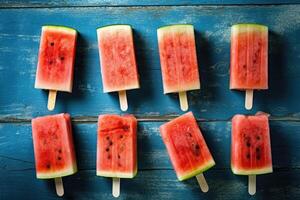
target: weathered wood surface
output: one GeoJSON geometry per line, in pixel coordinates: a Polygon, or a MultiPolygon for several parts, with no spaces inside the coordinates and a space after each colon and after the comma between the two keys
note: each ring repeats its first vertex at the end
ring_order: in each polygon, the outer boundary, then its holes
{"type": "Polygon", "coordinates": [[[56,199],[53,182],[35,179],[35,173],[30,121],[33,117],[67,111],[72,117],[79,172],[75,175],[64,178],[66,195],[65,199],[111,199],[111,180],[95,176],[96,146],[96,122],[98,114],[109,113],[120,113],[117,94],[103,94],[102,90],[96,34],[96,28],[107,24],[124,23],[133,25],[137,59],[141,80],[141,89],[128,92],[129,108],[128,112],[136,115],[139,119],[138,148],[139,171],[136,179],[121,181],[121,199],[275,199],[300,199],[300,107],[299,102],[300,64],[300,5],[298,0],[272,0],[258,1],[218,0],[206,1],[202,0],[138,1],[94,1],[69,1],[44,1],[40,0],[28,1],[15,0],[9,1],[0,1],[0,199],[56,199]],[[177,95],[163,95],[159,59],[157,45],[156,29],[161,26],[176,23],[190,23],[195,25],[202,90],[189,92],[190,109],[196,116],[217,164],[214,168],[205,173],[210,187],[209,193],[202,194],[194,179],[183,182],[177,181],[158,130],[160,125],[170,119],[181,114],[177,95]],[[241,22],[251,22],[262,23],[270,27],[269,75],[270,79],[270,89],[266,91],[257,91],[254,95],[254,108],[251,112],[244,109],[244,92],[229,91],[230,25],[241,22]],[[255,113],[260,110],[271,113],[271,133],[274,174],[258,176],[257,195],[251,198],[247,193],[247,177],[232,175],[230,168],[230,143],[231,117],[238,113],[255,113]],[[59,93],[55,112],[47,112],[47,92],[32,88],[34,83],[41,26],[45,24],[55,24],[71,26],[79,31],[73,94],[59,93]]]}
{"type": "Polygon", "coordinates": [[[300,53],[300,11],[300,5],[285,5],[283,6],[257,6],[241,7],[237,6],[219,7],[195,7],[191,6],[183,7],[125,7],[109,8],[105,7],[89,8],[19,9],[5,9],[0,11],[0,86],[0,94],[5,94],[0,97],[0,117],[28,118],[49,113],[46,108],[47,93],[41,90],[33,89],[34,83],[41,26],[45,24],[61,24],[73,27],[79,31],[78,48],[76,60],[73,94],[59,92],[55,112],[68,112],[73,116],[96,116],[100,113],[120,112],[117,94],[103,94],[102,90],[96,34],[96,27],[114,23],[128,23],[133,26],[135,39],[136,51],[141,83],[141,89],[129,91],[128,96],[129,108],[128,112],[145,116],[162,116],[180,113],[178,95],[163,95],[160,67],[157,45],[156,28],[167,24],[182,23],[191,23],[195,25],[202,89],[188,93],[190,107],[195,113],[198,118],[213,119],[229,119],[233,114],[245,112],[244,105],[244,92],[233,91],[229,90],[230,30],[230,25],[241,22],[255,22],[268,25],[270,29],[270,46],[269,65],[270,89],[266,91],[254,91],[254,108],[251,113],[262,110],[278,117],[299,118],[300,108],[299,103],[300,95],[298,86],[300,77],[299,59],[300,53]]]}
{"type": "Polygon", "coordinates": [[[247,5],[270,5],[295,4],[299,4],[300,2],[299,0],[263,0],[265,1],[259,0],[208,0],[210,1],[204,0],[100,0],[102,1],[96,0],[83,1],[81,0],[63,0],[65,1],[57,0],[48,0],[50,1],[44,0],[2,0],[0,6],[1,7],[9,8],[14,7],[22,7],[20,8],[29,7],[72,7],[76,6],[80,7],[93,6],[118,6],[116,7],[123,6],[164,6],[175,5],[179,6],[194,5],[247,5]]]}
{"type": "MultiPolygon", "coordinates": [[[[163,198],[180,199],[185,198],[196,199],[200,198],[215,199],[247,199],[247,177],[232,175],[230,168],[230,138],[231,122],[203,122],[199,124],[216,162],[216,166],[205,173],[211,190],[207,195],[201,194],[195,180],[190,180],[183,182],[178,182],[169,160],[168,156],[160,136],[158,129],[163,122],[139,122],[138,133],[138,174],[135,179],[122,181],[122,198],[149,199],[163,198]]],[[[50,199],[55,198],[53,182],[49,181],[37,180],[35,176],[34,161],[32,145],[31,128],[30,124],[26,123],[14,124],[10,123],[0,125],[0,175],[0,190],[5,192],[1,194],[4,200],[10,197],[18,199],[27,194],[34,199],[50,199]]],[[[268,199],[297,199],[300,194],[299,182],[300,162],[300,144],[299,140],[300,130],[300,122],[291,122],[271,121],[270,125],[274,170],[273,174],[258,176],[258,192],[256,197],[260,199],[268,197],[268,199]]],[[[72,199],[111,198],[111,180],[95,176],[96,158],[96,123],[84,123],[74,122],[73,131],[78,162],[79,172],[75,175],[65,178],[65,184],[66,196],[72,199]]]]}

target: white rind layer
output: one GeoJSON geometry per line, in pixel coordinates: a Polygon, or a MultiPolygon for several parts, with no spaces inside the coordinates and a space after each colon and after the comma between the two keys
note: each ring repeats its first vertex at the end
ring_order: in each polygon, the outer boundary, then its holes
{"type": "Polygon", "coordinates": [[[55,172],[47,172],[41,173],[43,172],[37,172],[36,175],[38,179],[49,179],[61,177],[68,176],[73,174],[77,172],[77,167],[75,163],[74,165],[70,167],[63,170],[59,170],[55,172]]]}
{"type": "Polygon", "coordinates": [[[273,171],[273,170],[272,166],[268,167],[266,167],[258,169],[239,169],[232,166],[231,168],[233,173],[239,175],[256,175],[263,174],[272,173],[273,171]]]}
{"type": "Polygon", "coordinates": [[[136,173],[137,175],[137,171],[136,169],[133,173],[119,172],[104,171],[98,170],[97,172],[97,176],[110,177],[126,178],[131,178],[135,177],[136,173]]]}

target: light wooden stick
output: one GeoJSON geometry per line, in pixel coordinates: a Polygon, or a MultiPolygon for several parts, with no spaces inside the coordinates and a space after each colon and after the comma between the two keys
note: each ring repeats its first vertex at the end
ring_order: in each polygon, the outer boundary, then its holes
{"type": "Polygon", "coordinates": [[[245,107],[247,110],[251,110],[253,105],[253,90],[246,90],[245,103],[245,107]]]}
{"type": "Polygon", "coordinates": [[[197,180],[202,192],[206,193],[207,191],[208,193],[209,187],[203,174],[202,172],[200,175],[199,173],[196,177],[197,180]]]}
{"type": "Polygon", "coordinates": [[[49,90],[48,100],[48,104],[47,106],[48,110],[52,111],[53,109],[54,111],[56,99],[57,93],[57,91],[55,90],[49,90]]]}
{"type": "Polygon", "coordinates": [[[127,100],[126,91],[124,90],[122,91],[117,92],[119,93],[119,97],[120,107],[122,111],[126,111],[128,109],[128,105],[127,100]]]}
{"type": "Polygon", "coordinates": [[[249,175],[248,180],[248,191],[250,195],[254,195],[256,192],[256,175],[249,175]]]}
{"type": "Polygon", "coordinates": [[[62,196],[64,195],[64,191],[63,182],[61,177],[57,178],[55,178],[55,183],[56,191],[57,195],[61,197],[62,196]]]}
{"type": "Polygon", "coordinates": [[[112,181],[112,194],[115,198],[119,197],[120,193],[120,178],[116,178],[114,177],[112,181]]]}
{"type": "Polygon", "coordinates": [[[187,111],[188,109],[188,102],[187,95],[186,91],[182,91],[184,92],[179,92],[179,97],[181,110],[183,111],[187,111]]]}

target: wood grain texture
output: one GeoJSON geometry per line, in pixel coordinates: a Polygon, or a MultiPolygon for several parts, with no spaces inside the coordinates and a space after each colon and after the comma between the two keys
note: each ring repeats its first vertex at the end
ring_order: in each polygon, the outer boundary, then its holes
{"type": "Polygon", "coordinates": [[[50,1],[44,0],[1,0],[0,8],[6,8],[19,7],[23,8],[28,7],[83,7],[90,6],[88,7],[95,6],[140,6],[166,6],[175,5],[179,6],[192,5],[234,5],[232,4],[239,5],[268,5],[268,4],[272,5],[277,4],[275,5],[284,4],[299,4],[300,2],[299,0],[263,0],[265,1],[257,0],[198,0],[100,0],[102,1],[96,0],[83,1],[81,0],[63,0],[65,1],[57,0],[48,0],[50,1]]]}
{"type": "MultiPolygon", "coordinates": [[[[205,195],[200,192],[195,178],[181,183],[177,180],[157,128],[164,122],[140,122],[138,126],[138,175],[133,180],[121,180],[121,189],[122,199],[144,198],[149,199],[167,199],[171,198],[178,199],[185,197],[189,199],[203,198],[208,199],[242,199],[247,198],[247,177],[233,175],[230,169],[230,137],[231,124],[227,122],[203,122],[199,124],[209,147],[216,162],[216,166],[205,173],[211,191],[205,195]]],[[[0,199],[18,199],[24,195],[32,197],[31,199],[55,199],[54,181],[36,180],[35,175],[31,133],[31,124],[18,124],[6,123],[0,125],[1,136],[0,141],[0,182],[5,183],[0,185],[0,190],[5,192],[0,194],[0,199]]],[[[267,197],[274,199],[294,199],[300,195],[299,183],[300,157],[299,153],[300,149],[299,137],[300,131],[300,122],[285,122],[271,121],[271,136],[274,170],[273,174],[258,176],[257,195],[258,200],[267,197]]],[[[75,175],[64,178],[66,197],[72,199],[111,198],[111,180],[96,176],[96,123],[73,123],[73,131],[78,162],[79,172],[75,175]]]]}
{"type": "MultiPolygon", "coordinates": [[[[31,125],[27,123],[16,124],[12,123],[5,123],[0,125],[1,136],[0,139],[0,157],[3,163],[0,163],[0,168],[19,171],[34,168],[34,161],[32,145],[31,125]],[[16,152],[16,147],[21,150],[16,152]]],[[[300,142],[293,141],[299,141],[300,127],[300,122],[291,122],[271,121],[270,125],[273,157],[273,164],[275,168],[300,168],[300,142]]],[[[172,169],[172,168],[159,132],[159,127],[163,122],[139,122],[138,129],[138,151],[139,169],[147,170],[160,169],[172,169]]],[[[217,164],[215,169],[230,169],[230,154],[231,122],[200,122],[199,124],[208,145],[217,164]]],[[[95,169],[96,157],[96,149],[97,127],[96,123],[73,123],[73,131],[78,160],[78,166],[80,170],[95,169]]]]}
{"type": "Polygon", "coordinates": [[[299,39],[300,29],[300,5],[285,5],[281,6],[254,6],[242,7],[238,6],[216,7],[205,6],[197,7],[190,6],[178,7],[119,7],[40,9],[3,9],[0,13],[0,85],[5,86],[0,88],[0,102],[0,115],[1,119],[9,117],[29,119],[34,116],[43,115],[48,113],[46,108],[47,92],[41,90],[33,89],[34,83],[41,26],[45,24],[60,24],[74,27],[79,31],[78,48],[76,60],[73,94],[59,92],[55,112],[68,112],[73,116],[96,116],[101,113],[120,113],[117,93],[107,94],[102,93],[102,87],[95,27],[116,23],[124,23],[133,25],[138,67],[140,73],[141,89],[128,91],[129,113],[145,116],[161,116],[177,114],[181,113],[179,106],[178,95],[164,95],[162,89],[161,73],[157,45],[156,29],[164,25],[178,23],[190,23],[195,25],[202,90],[188,92],[190,108],[198,118],[223,120],[227,120],[237,113],[245,113],[244,104],[244,92],[233,91],[229,90],[229,69],[230,25],[241,22],[253,22],[265,24],[270,27],[269,78],[270,89],[265,91],[254,91],[254,109],[247,113],[254,113],[260,110],[267,112],[276,117],[286,117],[299,120],[300,107],[299,102],[300,94],[295,86],[299,85],[300,70],[298,66],[300,59],[300,43],[299,39]]]}
{"type": "Polygon", "coordinates": [[[178,0],[160,1],[114,0],[110,1],[54,0],[49,1],[37,0],[0,0],[0,200],[13,199],[57,199],[53,182],[35,179],[35,171],[30,121],[33,117],[68,111],[72,115],[74,137],[79,170],[77,174],[64,178],[65,192],[65,199],[112,199],[110,179],[95,176],[96,154],[96,129],[97,115],[105,113],[121,113],[117,94],[103,94],[102,90],[96,33],[96,27],[110,24],[123,23],[133,25],[137,61],[140,74],[141,89],[128,92],[129,112],[136,115],[139,121],[138,132],[138,175],[133,180],[121,180],[121,199],[228,199],[232,200],[253,199],[291,200],[300,199],[300,108],[299,104],[300,60],[300,9],[299,0],[246,0],[242,1],[236,0],[178,0]],[[217,165],[204,174],[211,189],[207,194],[201,193],[195,178],[181,183],[177,180],[158,130],[161,124],[181,114],[177,95],[163,95],[159,58],[157,44],[156,29],[161,26],[176,23],[190,23],[195,26],[197,48],[202,90],[188,93],[190,108],[196,116],[201,129],[217,165]],[[242,22],[252,22],[265,24],[270,28],[269,43],[269,80],[270,89],[266,91],[255,91],[254,96],[254,108],[250,111],[244,110],[244,92],[229,91],[230,25],[242,22]],[[230,169],[230,145],[231,117],[239,112],[253,114],[260,110],[271,113],[270,125],[274,173],[257,177],[257,194],[251,198],[247,192],[247,177],[233,175],[230,169]],[[32,88],[34,84],[41,27],[46,24],[54,24],[70,26],[79,30],[76,59],[73,94],[59,93],[55,112],[46,111],[48,92],[32,88]]]}

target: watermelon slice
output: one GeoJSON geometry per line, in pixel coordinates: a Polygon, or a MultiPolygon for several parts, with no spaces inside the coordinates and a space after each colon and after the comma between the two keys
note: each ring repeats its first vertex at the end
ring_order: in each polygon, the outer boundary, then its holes
{"type": "Polygon", "coordinates": [[[260,114],[255,116],[235,115],[232,120],[232,137],[231,160],[231,167],[234,174],[243,175],[252,175],[270,173],[272,172],[272,168],[271,147],[270,142],[269,127],[268,116],[265,114],[260,114]]]}
{"type": "Polygon", "coordinates": [[[77,167],[73,142],[70,115],[68,114],[59,114],[55,115],[51,115],[32,119],[32,132],[34,148],[36,171],[37,178],[43,179],[47,179],[66,176],[73,174],[77,172],[77,167]]]}
{"type": "Polygon", "coordinates": [[[162,27],[157,30],[159,50],[161,66],[163,83],[164,93],[170,93],[193,90],[200,89],[200,84],[198,67],[195,42],[194,29],[192,25],[171,25],[162,27]]]}
{"type": "Polygon", "coordinates": [[[137,146],[136,142],[137,138],[136,134],[137,128],[137,122],[136,118],[132,115],[121,116],[115,115],[100,115],[98,122],[98,131],[97,154],[97,175],[107,177],[132,178],[136,175],[137,171],[137,146]]]}
{"type": "Polygon", "coordinates": [[[180,181],[188,179],[197,175],[207,170],[215,165],[214,160],[206,144],[201,132],[193,115],[192,112],[189,112],[161,126],[160,129],[161,134],[171,160],[173,166],[176,172],[177,176],[180,181]]]}
{"type": "Polygon", "coordinates": [[[238,24],[231,27],[231,56],[230,79],[230,89],[237,89],[241,90],[254,89],[268,89],[268,27],[262,25],[254,24],[238,24]]]}
{"type": "Polygon", "coordinates": [[[51,90],[60,91],[72,92],[73,76],[73,70],[75,54],[77,33],[74,29],[62,26],[43,26],[42,29],[38,61],[35,84],[35,88],[51,90]]]}
{"type": "Polygon", "coordinates": [[[135,56],[133,39],[133,35],[131,26],[127,25],[113,25],[102,27],[97,29],[98,42],[99,48],[99,52],[101,63],[101,72],[102,76],[103,88],[104,92],[110,92],[127,90],[140,88],[139,87],[138,73],[135,56]]]}

